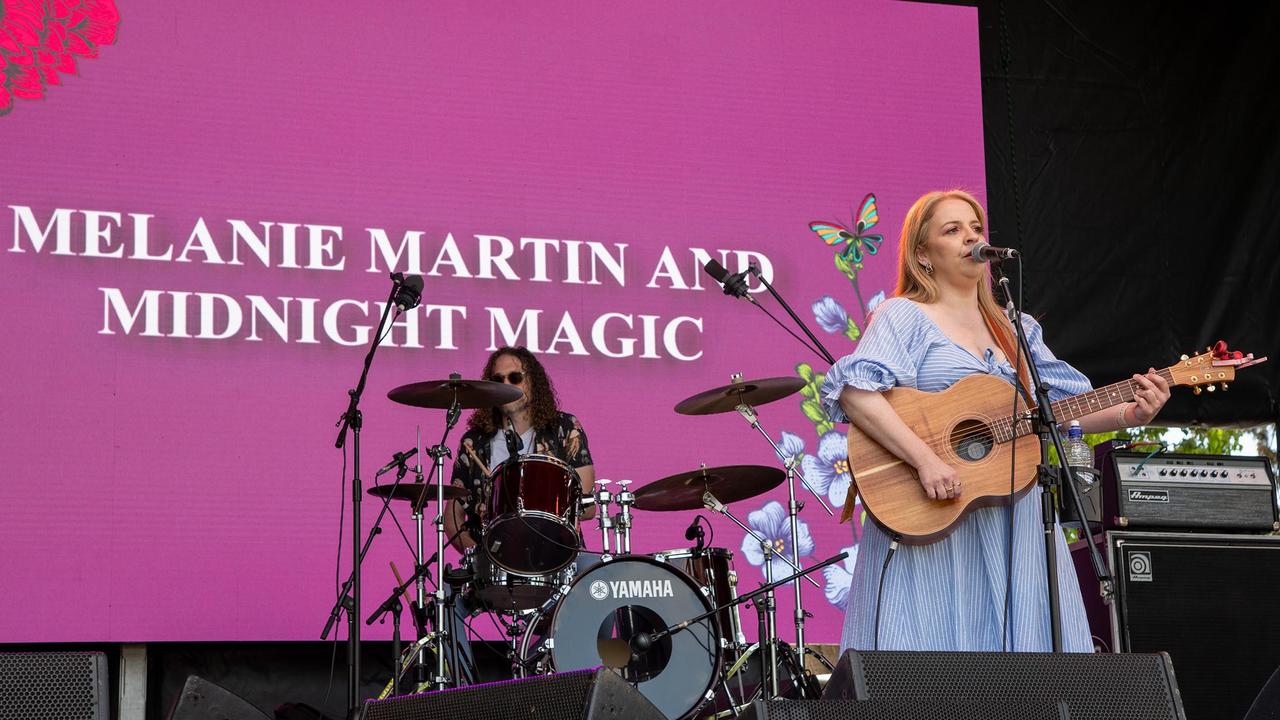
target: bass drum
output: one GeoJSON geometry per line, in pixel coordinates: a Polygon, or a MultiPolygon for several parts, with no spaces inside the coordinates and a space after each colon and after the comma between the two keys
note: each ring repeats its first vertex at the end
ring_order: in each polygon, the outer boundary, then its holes
{"type": "Polygon", "coordinates": [[[655,642],[645,652],[633,652],[629,643],[636,634],[654,632],[707,612],[713,608],[694,581],[671,565],[643,556],[627,556],[597,565],[579,574],[558,604],[531,623],[522,642],[523,666],[521,675],[594,668],[602,665],[613,668],[670,719],[691,718],[711,697],[721,669],[720,638],[710,617],[655,642]]]}

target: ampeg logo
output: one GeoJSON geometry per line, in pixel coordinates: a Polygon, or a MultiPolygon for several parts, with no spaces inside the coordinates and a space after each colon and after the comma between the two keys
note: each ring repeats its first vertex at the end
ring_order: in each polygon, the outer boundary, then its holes
{"type": "Polygon", "coordinates": [[[590,588],[590,593],[593,598],[597,600],[602,600],[608,597],[609,593],[609,589],[607,583],[603,581],[598,580],[591,583],[590,588]]]}
{"type": "Polygon", "coordinates": [[[1129,553],[1127,561],[1129,577],[1130,582],[1150,582],[1153,580],[1152,573],[1152,563],[1150,553],[1145,551],[1133,551],[1129,553]]]}
{"type": "Polygon", "coordinates": [[[1135,489],[1128,489],[1128,500],[1132,502],[1165,503],[1169,503],[1169,492],[1165,490],[1135,489]]]}

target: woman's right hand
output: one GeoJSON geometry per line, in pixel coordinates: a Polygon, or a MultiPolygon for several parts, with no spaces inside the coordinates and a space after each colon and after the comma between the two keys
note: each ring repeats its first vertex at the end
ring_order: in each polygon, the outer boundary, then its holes
{"type": "Polygon", "coordinates": [[[961,493],[961,485],[958,471],[934,455],[928,459],[917,468],[918,478],[927,495],[930,499],[939,500],[954,499],[959,497],[961,493]]]}

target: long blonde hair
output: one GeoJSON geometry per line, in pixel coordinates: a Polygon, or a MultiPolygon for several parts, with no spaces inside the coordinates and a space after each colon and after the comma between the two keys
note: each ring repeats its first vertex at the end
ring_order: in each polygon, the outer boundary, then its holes
{"type": "MultiPolygon", "coordinates": [[[[933,217],[938,204],[944,199],[959,199],[970,205],[983,228],[987,226],[985,210],[974,196],[963,190],[930,191],[917,199],[907,213],[903,223],[899,245],[898,280],[894,295],[925,304],[936,302],[940,296],[938,285],[918,261],[918,255],[925,246],[928,238],[928,224],[933,217]]],[[[994,297],[992,279],[988,268],[985,282],[979,282],[976,291],[980,313],[997,343],[1011,363],[1017,356],[1017,342],[1013,327],[994,297]]],[[[1019,363],[1017,370],[1025,388],[1030,392],[1030,380],[1024,364],[1019,363]]]]}

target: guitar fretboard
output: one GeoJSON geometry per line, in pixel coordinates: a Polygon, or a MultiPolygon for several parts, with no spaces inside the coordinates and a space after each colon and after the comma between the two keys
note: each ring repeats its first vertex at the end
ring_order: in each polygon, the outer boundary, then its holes
{"type": "MultiPolygon", "coordinates": [[[[1134,402],[1135,394],[1141,386],[1135,381],[1130,379],[1057,401],[1051,405],[1055,418],[1064,425],[1074,419],[1127,402],[1134,402]]],[[[1017,421],[1015,433],[1013,418],[1004,418],[991,424],[996,442],[1008,442],[1014,438],[1034,432],[1032,420],[1021,416],[1017,421]]],[[[1167,368],[1156,372],[1172,386],[1174,384],[1171,371],[1167,368]]]]}

